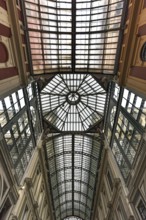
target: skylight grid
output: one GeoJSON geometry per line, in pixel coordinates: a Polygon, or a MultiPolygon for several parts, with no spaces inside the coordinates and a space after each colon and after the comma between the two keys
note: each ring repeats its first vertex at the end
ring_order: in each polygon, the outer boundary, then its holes
{"type": "Polygon", "coordinates": [[[115,57],[117,52],[117,48],[119,33],[121,23],[121,19],[123,6],[123,1],[115,1],[111,0],[109,1],[103,0],[95,2],[97,1],[91,2],[93,1],[84,2],[78,1],[76,6],[77,10],[76,15],[76,56],[75,54],[76,60],[76,71],[81,71],[94,72],[106,74],[113,74],[115,62],[115,57]],[[112,41],[117,42],[117,43],[112,43],[112,41]],[[79,57],[82,61],[80,63],[79,57]]]}
{"type": "Polygon", "coordinates": [[[41,92],[41,97],[43,116],[46,122],[50,125],[52,125],[61,131],[85,131],[103,119],[105,102],[106,100],[106,93],[104,89],[97,82],[91,75],[85,74],[58,74],[51,80],[41,92]]]}
{"type": "Polygon", "coordinates": [[[66,210],[66,204],[70,201],[72,200],[72,167],[71,158],[72,152],[71,154],[72,144],[71,146],[72,140],[72,136],[67,136],[69,137],[61,137],[55,138],[51,140],[47,143],[47,146],[49,169],[51,177],[51,185],[53,194],[54,204],[56,210],[59,216],[60,216],[62,211],[66,210]],[[52,154],[50,155],[49,151],[50,151],[54,152],[53,156],[52,154]],[[68,148],[64,147],[68,145],[68,148]],[[52,165],[52,161],[53,159],[53,163],[52,165]]]}
{"type": "Polygon", "coordinates": [[[101,141],[99,135],[97,134],[78,135],[78,134],[72,135],[53,135],[49,134],[48,139],[46,144],[48,168],[51,181],[51,190],[53,194],[53,199],[55,211],[55,216],[57,220],[63,219],[69,215],[72,216],[76,215],[85,220],[89,220],[90,218],[91,212],[94,193],[94,189],[96,181],[97,175],[97,170],[99,165],[101,148],[101,141]]]}
{"type": "Polygon", "coordinates": [[[65,220],[81,220],[83,219],[73,216],[69,217],[64,219],[65,220]]]}
{"type": "Polygon", "coordinates": [[[45,74],[63,72],[85,72],[105,74],[116,74],[114,71],[116,55],[117,53],[118,41],[121,29],[121,21],[124,5],[124,0],[109,0],[94,1],[90,0],[86,1],[56,0],[58,1],[46,0],[25,0],[25,5],[28,29],[30,44],[33,67],[33,74],[45,74]]]}
{"type": "Polygon", "coordinates": [[[55,1],[37,0],[29,0],[24,2],[25,3],[29,33],[30,42],[33,67],[34,74],[49,73],[50,71],[54,72],[67,69],[71,69],[71,30],[72,26],[71,21],[71,1],[63,2],[65,1],[59,1],[53,2],[55,1]]]}

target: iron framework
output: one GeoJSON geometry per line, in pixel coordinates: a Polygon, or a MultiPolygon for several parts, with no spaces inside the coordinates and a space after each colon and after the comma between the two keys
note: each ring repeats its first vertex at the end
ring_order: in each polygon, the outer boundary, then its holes
{"type": "Polygon", "coordinates": [[[116,160],[122,174],[126,182],[127,181],[138,153],[140,150],[144,142],[143,137],[143,133],[145,132],[146,124],[146,100],[141,97],[133,92],[127,89],[121,88],[115,83],[111,83],[109,87],[110,94],[110,98],[108,104],[107,125],[106,123],[105,129],[107,136],[109,142],[116,160]]]}
{"type": "Polygon", "coordinates": [[[98,172],[103,144],[102,142],[101,131],[103,127],[104,115],[104,111],[107,93],[101,85],[89,74],[56,74],[48,83],[44,81],[40,94],[44,124],[45,126],[47,122],[47,128],[45,129],[46,139],[46,148],[45,146],[47,164],[47,168],[49,172],[48,178],[50,182],[51,188],[55,219],[60,220],[64,219],[69,216],[74,219],[77,216],[82,219],[90,219],[92,214],[92,207],[94,199],[95,185],[98,176],[98,172]]]}
{"type": "Polygon", "coordinates": [[[90,129],[103,120],[104,111],[106,96],[106,92],[100,85],[91,75],[87,74],[58,74],[47,84],[41,92],[41,98],[43,117],[46,122],[54,127],[60,131],[74,132],[81,131],[86,131],[90,129]]]}
{"type": "Polygon", "coordinates": [[[5,146],[5,147],[9,153],[18,183],[19,185],[29,162],[36,144],[37,138],[41,131],[40,114],[38,110],[38,103],[36,95],[36,82],[30,84],[25,88],[19,89],[8,96],[0,100],[0,118],[1,128],[0,126],[1,133],[1,137],[2,137],[1,141],[5,146]]]}
{"type": "Polygon", "coordinates": [[[49,0],[25,0],[25,7],[24,16],[27,23],[26,27],[25,27],[28,39],[30,43],[30,53],[32,58],[33,70],[33,74],[43,74],[63,72],[63,73],[68,72],[74,73],[75,72],[87,73],[112,74],[110,75],[116,74],[117,68],[117,61],[119,57],[121,44],[122,34],[123,28],[124,30],[126,1],[120,0],[103,0],[99,1],[87,0],[55,0],[57,1],[49,0]]]}
{"type": "Polygon", "coordinates": [[[102,141],[100,135],[91,133],[93,134],[83,134],[85,135],[73,134],[68,135],[56,134],[48,135],[46,142],[46,146],[47,162],[50,178],[51,184],[51,188],[53,199],[55,212],[55,216],[56,220],[64,219],[68,216],[77,216],[82,219],[90,219],[92,212],[92,207],[95,189],[95,183],[96,183],[102,149],[102,141]]]}

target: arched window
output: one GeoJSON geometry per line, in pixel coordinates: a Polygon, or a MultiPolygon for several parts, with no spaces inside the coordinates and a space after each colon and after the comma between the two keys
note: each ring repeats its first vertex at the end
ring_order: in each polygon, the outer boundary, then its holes
{"type": "Polygon", "coordinates": [[[145,62],[146,60],[146,42],[145,42],[142,47],[141,49],[141,53],[140,54],[141,60],[145,62]]]}

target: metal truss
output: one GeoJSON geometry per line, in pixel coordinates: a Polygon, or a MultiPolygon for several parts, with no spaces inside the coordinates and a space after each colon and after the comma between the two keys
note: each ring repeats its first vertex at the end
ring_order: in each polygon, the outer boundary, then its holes
{"type": "Polygon", "coordinates": [[[66,73],[73,73],[77,72],[105,74],[113,75],[117,73],[118,63],[125,21],[127,5],[127,1],[119,0],[116,1],[108,0],[95,1],[91,0],[86,1],[80,0],[70,0],[66,1],[62,0],[58,1],[46,0],[25,0],[22,7],[26,25],[25,26],[28,44],[30,41],[29,54],[32,59],[33,71],[34,75],[40,74],[59,73],[59,72],[66,73]]]}
{"type": "Polygon", "coordinates": [[[55,218],[59,220],[59,219],[63,219],[68,215],[69,211],[71,216],[78,216],[82,219],[90,219],[91,215],[95,186],[97,179],[99,165],[100,161],[101,153],[103,146],[101,138],[99,134],[92,134],[85,135],[73,134],[56,135],[52,134],[52,138],[46,140],[46,151],[47,163],[51,184],[51,189],[53,198],[55,213],[55,218]]]}
{"type": "Polygon", "coordinates": [[[60,132],[64,131],[67,132],[88,131],[97,124],[102,121],[104,113],[104,109],[106,98],[106,92],[100,85],[91,75],[87,74],[58,74],[47,84],[41,92],[41,98],[43,117],[48,124],[48,126],[51,125],[55,128],[60,132]]]}
{"type": "Polygon", "coordinates": [[[103,140],[102,133],[105,109],[105,104],[107,101],[107,92],[104,88],[98,81],[97,77],[93,77],[89,74],[57,74],[51,80],[49,79],[45,82],[40,84],[41,91],[40,92],[40,97],[42,109],[43,122],[45,128],[46,142],[45,148],[48,173],[48,178],[50,182],[54,211],[55,219],[63,219],[70,215],[71,216],[77,216],[83,219],[90,219],[92,214],[92,208],[94,200],[95,186],[98,176],[98,172],[103,144],[103,140]]]}

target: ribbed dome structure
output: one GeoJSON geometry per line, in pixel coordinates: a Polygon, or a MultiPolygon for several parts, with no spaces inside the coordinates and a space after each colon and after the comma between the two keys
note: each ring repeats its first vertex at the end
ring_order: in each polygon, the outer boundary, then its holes
{"type": "Polygon", "coordinates": [[[41,92],[41,99],[42,105],[43,115],[46,121],[50,123],[54,126],[61,131],[85,131],[97,123],[103,118],[106,95],[106,92],[100,85],[91,75],[87,74],[58,74],[53,78],[41,92]]]}

